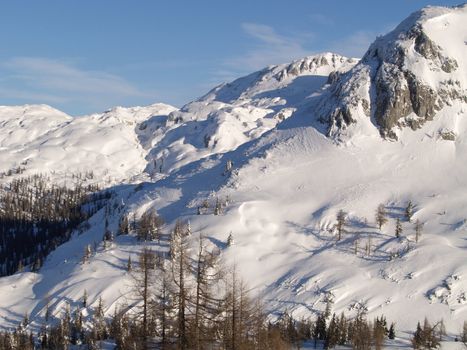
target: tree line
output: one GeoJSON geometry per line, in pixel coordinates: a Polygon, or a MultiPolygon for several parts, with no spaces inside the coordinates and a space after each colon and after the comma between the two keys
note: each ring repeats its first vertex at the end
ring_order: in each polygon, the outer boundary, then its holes
{"type": "Polygon", "coordinates": [[[97,185],[84,185],[80,183],[69,185],[51,185],[50,179],[44,175],[35,175],[14,179],[0,188],[0,276],[11,275],[27,266],[34,270],[40,268],[47,255],[57,247],[70,239],[72,232],[96,212],[103,207],[112,194],[108,191],[101,191],[97,185]]]}

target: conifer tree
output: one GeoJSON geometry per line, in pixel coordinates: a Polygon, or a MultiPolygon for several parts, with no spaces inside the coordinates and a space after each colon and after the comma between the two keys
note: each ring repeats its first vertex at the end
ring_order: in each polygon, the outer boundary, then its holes
{"type": "Polygon", "coordinates": [[[379,229],[381,230],[385,223],[388,221],[387,216],[386,210],[384,205],[382,204],[380,204],[377,209],[376,211],[375,218],[379,229]]]}
{"type": "Polygon", "coordinates": [[[88,262],[90,258],[92,253],[91,247],[88,243],[88,245],[86,245],[83,257],[83,263],[84,263],[88,262]]]}
{"type": "Polygon", "coordinates": [[[423,227],[423,223],[422,223],[417,219],[415,223],[415,239],[418,244],[419,241],[422,233],[423,227]]]}
{"type": "Polygon", "coordinates": [[[127,260],[127,264],[126,266],[127,272],[131,272],[132,270],[132,263],[131,256],[129,255],[127,260]]]}
{"type": "Polygon", "coordinates": [[[141,333],[145,343],[150,335],[150,319],[151,307],[153,300],[152,289],[154,288],[156,276],[156,255],[150,248],[143,248],[139,256],[139,263],[137,268],[133,273],[133,277],[135,281],[135,291],[140,298],[142,304],[140,308],[141,310],[138,319],[141,323],[141,333]]]}
{"type": "Polygon", "coordinates": [[[339,337],[338,320],[335,314],[333,314],[328,326],[326,334],[325,344],[324,345],[325,349],[330,349],[335,347],[339,342],[339,337]]]}
{"type": "Polygon", "coordinates": [[[315,347],[316,349],[318,339],[319,340],[325,340],[327,336],[327,331],[326,318],[324,314],[320,313],[317,318],[315,324],[315,326],[313,332],[313,338],[315,343],[315,347]]]}
{"type": "Polygon", "coordinates": [[[461,340],[466,346],[467,344],[467,321],[464,321],[463,326],[463,328],[461,336],[461,340]]]}
{"type": "Polygon", "coordinates": [[[174,310],[174,285],[171,281],[170,271],[167,270],[164,261],[160,265],[160,270],[157,275],[158,277],[158,281],[155,299],[155,306],[154,311],[156,316],[159,321],[159,333],[161,350],[165,350],[169,345],[169,341],[171,334],[171,329],[175,326],[172,321],[172,317],[174,310]]]}
{"type": "Polygon", "coordinates": [[[174,282],[175,288],[174,296],[176,301],[177,317],[176,331],[177,335],[177,346],[182,350],[188,349],[188,341],[187,332],[188,328],[187,311],[187,306],[189,295],[189,288],[187,284],[187,274],[189,267],[189,262],[188,243],[186,237],[186,227],[179,221],[177,221],[172,235],[171,244],[171,257],[172,277],[174,282]]]}
{"type": "Polygon", "coordinates": [[[391,323],[388,333],[388,338],[392,340],[396,339],[395,338],[395,323],[391,323]]]}
{"type": "Polygon", "coordinates": [[[97,341],[103,340],[107,338],[108,333],[107,332],[107,327],[105,319],[104,310],[104,304],[101,296],[98,301],[98,304],[94,311],[93,317],[92,319],[93,339],[97,341]]]}
{"type": "Polygon", "coordinates": [[[346,223],[347,215],[343,210],[339,210],[336,217],[337,221],[336,227],[338,235],[338,241],[340,241],[344,232],[346,223]]]}
{"type": "Polygon", "coordinates": [[[219,198],[216,198],[216,203],[214,209],[214,215],[220,215],[222,212],[222,206],[220,201],[219,198]]]}
{"type": "Polygon", "coordinates": [[[402,233],[402,225],[399,218],[397,218],[395,230],[395,235],[397,238],[401,238],[400,237],[402,233]]]}
{"type": "Polygon", "coordinates": [[[339,320],[338,331],[339,329],[339,340],[338,344],[341,345],[345,345],[347,341],[348,333],[348,323],[346,318],[344,314],[344,312],[342,312],[340,317],[339,320]]]}
{"type": "Polygon", "coordinates": [[[129,221],[127,216],[125,215],[123,215],[120,219],[118,233],[118,235],[125,235],[129,233],[129,221]]]}
{"type": "Polygon", "coordinates": [[[413,214],[414,207],[412,201],[409,201],[406,208],[405,209],[405,216],[407,221],[410,222],[412,222],[411,221],[413,214]]]}
{"type": "Polygon", "coordinates": [[[352,337],[351,342],[354,349],[368,350],[371,349],[372,341],[373,337],[371,325],[366,321],[366,316],[364,310],[359,310],[359,311],[353,322],[352,337]]]}
{"type": "Polygon", "coordinates": [[[386,322],[383,315],[380,319],[377,317],[373,324],[373,339],[374,345],[376,350],[381,350],[386,336],[386,326],[385,328],[386,322]]]}
{"type": "Polygon", "coordinates": [[[208,336],[209,320],[213,318],[215,312],[218,304],[218,300],[214,295],[212,290],[214,286],[220,279],[220,274],[217,270],[217,254],[208,251],[205,246],[202,234],[199,239],[199,245],[197,255],[192,266],[190,266],[190,270],[195,279],[194,284],[194,293],[193,300],[191,301],[193,312],[194,313],[191,327],[192,331],[191,337],[194,343],[194,349],[200,350],[204,347],[203,342],[208,336]]]}
{"type": "Polygon", "coordinates": [[[228,237],[227,240],[227,246],[229,247],[233,245],[234,244],[234,240],[232,232],[230,232],[228,237]]]}
{"type": "Polygon", "coordinates": [[[87,291],[85,288],[82,299],[82,304],[83,308],[86,308],[87,306],[87,302],[88,294],[87,296],[87,291]]]}

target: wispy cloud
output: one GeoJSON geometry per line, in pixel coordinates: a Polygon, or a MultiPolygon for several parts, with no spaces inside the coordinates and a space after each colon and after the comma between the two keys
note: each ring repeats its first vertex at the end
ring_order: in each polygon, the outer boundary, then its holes
{"type": "MultiPolygon", "coordinates": [[[[241,26],[244,32],[251,39],[250,49],[243,54],[236,56],[225,61],[222,69],[216,72],[213,72],[211,81],[216,82],[227,81],[246,73],[263,68],[272,64],[286,63],[296,59],[321,52],[335,52],[350,57],[361,58],[377,35],[388,31],[386,26],[382,32],[377,32],[365,30],[359,30],[349,34],[338,40],[330,41],[326,41],[312,32],[303,32],[284,34],[277,31],[274,27],[267,25],[255,23],[243,23],[241,26]]],[[[318,13],[309,15],[310,20],[322,25],[331,26],[335,25],[333,19],[318,13]]]]}
{"type": "Polygon", "coordinates": [[[272,64],[284,63],[313,53],[304,45],[313,37],[313,33],[301,33],[293,35],[288,35],[280,34],[272,27],[267,25],[255,23],[244,23],[241,25],[244,32],[251,38],[255,40],[253,47],[242,55],[230,59],[225,62],[226,67],[237,70],[248,71],[259,69],[272,64]]]}
{"type": "Polygon", "coordinates": [[[352,33],[345,37],[340,40],[332,42],[329,50],[336,52],[349,57],[357,57],[361,58],[367,50],[372,42],[380,35],[384,35],[393,30],[397,25],[397,23],[387,23],[383,25],[376,31],[364,30],[359,30],[352,33]]]}
{"type": "Polygon", "coordinates": [[[17,57],[0,63],[0,68],[4,77],[0,83],[0,98],[5,98],[21,100],[25,103],[80,103],[98,109],[103,109],[119,103],[129,97],[149,97],[148,93],[142,91],[132,84],[121,77],[106,72],[81,69],[69,62],[38,57],[17,57]]]}
{"type": "Polygon", "coordinates": [[[361,58],[366,51],[370,45],[375,39],[377,35],[377,32],[359,30],[345,37],[340,40],[332,42],[330,46],[329,50],[349,57],[354,57],[361,58]]]}

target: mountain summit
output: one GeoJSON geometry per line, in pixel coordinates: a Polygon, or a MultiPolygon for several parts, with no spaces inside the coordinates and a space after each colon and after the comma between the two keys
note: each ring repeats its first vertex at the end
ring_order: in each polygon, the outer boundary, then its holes
{"type": "Polygon", "coordinates": [[[343,136],[355,123],[357,128],[372,123],[379,131],[383,137],[397,139],[398,129],[408,126],[413,129],[417,129],[426,122],[432,120],[444,107],[459,103],[467,103],[467,33],[465,29],[467,18],[467,4],[453,8],[437,7],[428,7],[414,13],[387,35],[377,38],[357,65],[348,72],[336,78],[323,97],[317,112],[319,119],[328,125],[328,134],[332,136],[343,136]]]}

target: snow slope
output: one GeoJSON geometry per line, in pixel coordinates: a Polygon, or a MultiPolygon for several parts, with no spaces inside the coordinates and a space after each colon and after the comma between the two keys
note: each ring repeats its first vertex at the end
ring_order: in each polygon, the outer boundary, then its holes
{"type": "MultiPolygon", "coordinates": [[[[326,82],[330,73],[347,71],[355,65],[357,60],[330,53],[323,53],[286,64],[269,67],[236,80],[231,83],[220,85],[201,98],[184,106],[181,110],[175,111],[169,115],[167,123],[170,129],[153,138],[153,146],[150,156],[157,165],[162,165],[162,172],[168,173],[184,165],[210,155],[224,153],[235,149],[246,142],[256,139],[289,117],[298,109],[305,99],[318,91],[326,82]]],[[[157,166],[152,168],[157,170],[157,166]]]]}
{"type": "Polygon", "coordinates": [[[0,147],[2,159],[0,166],[0,172],[6,172],[11,169],[20,167],[25,168],[25,174],[38,173],[55,173],[57,178],[61,178],[66,174],[93,171],[98,182],[111,183],[129,181],[134,177],[140,177],[145,168],[147,163],[145,159],[147,153],[140,142],[137,131],[140,123],[153,115],[168,114],[176,108],[162,104],[156,104],[148,107],[122,108],[118,107],[100,114],[73,118],[48,106],[42,105],[36,106],[0,107],[0,147]]]}
{"type": "MultiPolygon", "coordinates": [[[[272,67],[213,90],[202,98],[166,115],[146,118],[135,131],[141,149],[148,150],[140,164],[154,177],[151,182],[115,186],[112,207],[117,207],[108,224],[114,231],[121,213],[140,215],[149,208],[155,208],[168,222],[167,234],[177,217],[190,222],[194,241],[201,232],[222,251],[225,260],[236,265],[255,292],[262,295],[269,311],[287,310],[297,317],[312,315],[325,308],[324,298],[333,297],[333,311],[351,314],[364,307],[372,318],[385,313],[388,320],[397,322],[398,334],[404,338],[426,315],[432,322],[443,318],[450,335],[458,334],[467,315],[467,267],[465,263],[467,244],[467,123],[465,89],[467,6],[455,8],[427,8],[412,15],[390,34],[376,40],[360,63],[350,69],[356,62],[327,54],[325,68],[311,68],[319,59],[309,58],[287,65],[272,67]],[[346,232],[339,242],[335,231],[336,214],[340,209],[348,213],[346,232]],[[389,221],[380,231],[376,226],[374,217],[377,206],[382,203],[387,208],[389,221]],[[412,223],[404,219],[404,208],[410,200],[416,205],[412,223]],[[419,243],[415,242],[414,220],[425,223],[419,243]],[[226,203],[222,215],[211,215],[217,198],[226,203]],[[403,236],[397,239],[394,233],[397,217],[402,221],[403,236]],[[198,208],[206,199],[211,207],[204,215],[197,215],[198,208]],[[393,106],[410,112],[392,120],[393,106]],[[427,90],[433,92],[436,106],[422,96],[427,90]],[[236,243],[228,248],[225,243],[230,232],[236,243]],[[227,162],[233,162],[233,170],[226,171],[227,162]],[[343,71],[326,77],[333,69],[343,71]],[[417,86],[404,92],[402,86],[417,86]],[[454,87],[445,88],[450,78],[454,87]]],[[[91,228],[53,252],[38,273],[27,272],[0,279],[0,323],[10,327],[28,311],[38,323],[43,316],[45,300],[49,299],[57,313],[65,300],[76,305],[86,288],[91,304],[97,302],[98,294],[102,292],[109,314],[117,303],[132,302],[128,292],[129,275],[124,271],[128,255],[134,256],[142,246],[132,237],[118,237],[111,249],[100,248],[87,265],[80,262],[85,245],[102,240],[103,211],[91,219],[91,228]]],[[[56,129],[69,119],[57,116],[56,129]]]]}

